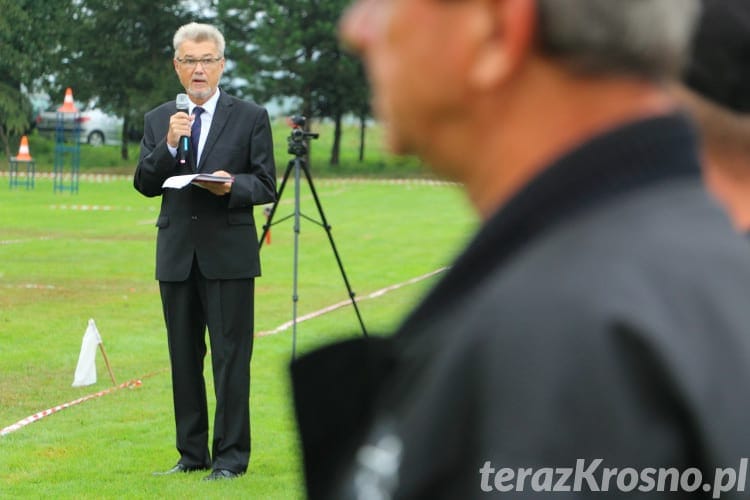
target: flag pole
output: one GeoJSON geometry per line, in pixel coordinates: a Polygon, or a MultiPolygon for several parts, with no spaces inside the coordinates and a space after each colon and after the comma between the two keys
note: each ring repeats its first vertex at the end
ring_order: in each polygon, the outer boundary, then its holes
{"type": "Polygon", "coordinates": [[[99,346],[100,350],[102,354],[108,371],[113,384],[113,385],[117,385],[111,366],[108,358],[102,341],[100,339],[99,346]]]}

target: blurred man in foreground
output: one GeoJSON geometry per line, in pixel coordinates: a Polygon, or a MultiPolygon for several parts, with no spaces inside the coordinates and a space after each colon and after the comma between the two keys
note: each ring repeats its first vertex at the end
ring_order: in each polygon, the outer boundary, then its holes
{"type": "Polygon", "coordinates": [[[388,141],[394,152],[418,154],[439,174],[461,183],[485,223],[448,272],[390,339],[354,340],[310,353],[291,367],[310,498],[390,498],[469,499],[506,493],[515,498],[583,498],[608,492],[609,497],[683,498],[688,494],[739,498],[745,495],[750,415],[750,251],[702,184],[696,134],[663,85],[680,71],[699,9],[691,0],[358,0],[340,24],[344,41],[364,58],[373,85],[374,107],[388,129],[388,141]]]}

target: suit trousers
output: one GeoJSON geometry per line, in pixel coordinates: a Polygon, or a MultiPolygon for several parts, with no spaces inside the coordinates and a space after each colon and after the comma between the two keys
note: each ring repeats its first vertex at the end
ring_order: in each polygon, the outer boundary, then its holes
{"type": "Polygon", "coordinates": [[[159,282],[163,309],[167,332],[172,375],[173,398],[176,428],[176,443],[180,456],[179,462],[190,467],[210,467],[241,473],[246,471],[250,454],[250,410],[249,405],[250,365],[253,343],[254,315],[254,279],[215,280],[204,278],[195,259],[189,278],[181,282],[159,282]],[[205,381],[203,375],[206,351],[205,332],[208,326],[216,403],[214,418],[212,450],[208,454],[208,414],[205,381]]]}

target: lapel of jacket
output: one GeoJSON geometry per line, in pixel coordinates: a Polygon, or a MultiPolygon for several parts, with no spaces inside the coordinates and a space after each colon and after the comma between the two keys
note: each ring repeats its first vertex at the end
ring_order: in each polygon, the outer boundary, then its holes
{"type": "MultiPolygon", "coordinates": [[[[206,142],[203,149],[198,167],[199,173],[206,165],[206,161],[209,157],[212,150],[228,120],[232,108],[231,107],[233,103],[231,98],[223,92],[221,92],[210,127],[206,142]]],[[[214,170],[224,168],[220,165],[211,165],[214,170]]]]}

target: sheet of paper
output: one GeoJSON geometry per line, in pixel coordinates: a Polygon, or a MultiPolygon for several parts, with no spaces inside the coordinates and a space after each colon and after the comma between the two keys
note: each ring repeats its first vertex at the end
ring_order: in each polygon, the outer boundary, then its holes
{"type": "Polygon", "coordinates": [[[192,182],[199,174],[188,174],[186,175],[179,175],[170,177],[166,179],[162,185],[162,188],[167,188],[180,189],[186,186],[192,182]]]}
{"type": "Polygon", "coordinates": [[[220,183],[233,182],[234,178],[232,177],[226,177],[207,174],[187,174],[185,175],[178,175],[167,178],[162,185],[162,188],[182,189],[189,184],[196,182],[215,182],[220,183]]]}

